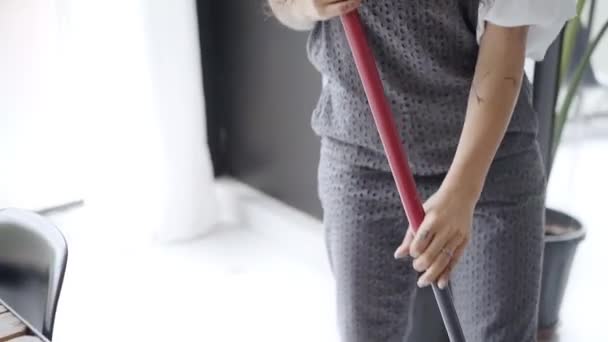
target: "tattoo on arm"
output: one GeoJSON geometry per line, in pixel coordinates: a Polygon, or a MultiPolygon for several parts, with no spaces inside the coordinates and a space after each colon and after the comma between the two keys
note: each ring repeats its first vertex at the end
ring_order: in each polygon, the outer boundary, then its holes
{"type": "MultiPolygon", "coordinates": [[[[477,103],[479,104],[485,101],[485,99],[479,95],[478,89],[477,88],[477,84],[481,83],[482,81],[490,75],[490,72],[486,72],[481,78],[481,79],[476,82],[473,82],[472,87],[473,92],[476,98],[477,103]]],[[[503,80],[508,81],[512,84],[513,88],[517,86],[517,79],[514,77],[503,77],[503,80]]]]}
{"type": "Polygon", "coordinates": [[[429,231],[425,229],[426,230],[423,230],[419,232],[420,236],[420,240],[425,241],[429,236],[429,231]]]}
{"type": "Polygon", "coordinates": [[[289,5],[294,1],[292,0],[269,0],[270,3],[273,3],[278,6],[284,6],[289,5]]]}
{"type": "Polygon", "coordinates": [[[490,73],[488,70],[481,78],[481,79],[476,82],[473,82],[472,88],[478,104],[484,102],[484,99],[480,96],[478,91],[477,88],[477,84],[475,83],[480,83],[481,82],[487,77],[491,74],[490,73]]]}
{"type": "Polygon", "coordinates": [[[517,81],[515,77],[504,77],[503,79],[507,81],[511,81],[514,87],[516,87],[517,83],[517,81]]]}

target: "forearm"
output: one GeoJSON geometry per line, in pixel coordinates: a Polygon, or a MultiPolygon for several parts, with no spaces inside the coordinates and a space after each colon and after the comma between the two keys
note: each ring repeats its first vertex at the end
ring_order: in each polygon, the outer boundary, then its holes
{"type": "Polygon", "coordinates": [[[470,195],[472,200],[476,202],[480,195],[489,169],[509,124],[519,93],[524,72],[525,48],[527,33],[527,27],[509,28],[500,27],[489,24],[480,44],[480,49],[475,73],[469,97],[466,117],[462,133],[454,159],[442,187],[453,189],[457,189],[462,193],[470,195]]]}
{"type": "Polygon", "coordinates": [[[300,7],[298,0],[268,0],[269,5],[277,19],[286,26],[296,30],[302,31],[311,29],[314,25],[315,21],[302,13],[305,13],[300,7]]]}

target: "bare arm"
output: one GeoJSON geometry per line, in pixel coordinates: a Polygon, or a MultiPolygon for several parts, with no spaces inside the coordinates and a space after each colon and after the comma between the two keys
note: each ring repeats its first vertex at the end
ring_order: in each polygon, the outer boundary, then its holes
{"type": "Polygon", "coordinates": [[[335,17],[348,12],[360,6],[361,0],[268,0],[270,7],[277,18],[282,24],[295,30],[308,30],[313,27],[315,22],[335,17]]]}
{"type": "Polygon", "coordinates": [[[461,257],[470,238],[472,221],[475,206],[480,196],[491,164],[508,127],[520,89],[523,76],[527,27],[506,28],[488,24],[482,39],[472,86],[469,94],[468,105],[464,126],[453,162],[440,188],[425,204],[426,215],[415,237],[409,228],[403,242],[394,255],[399,259],[410,253],[414,257],[413,266],[418,272],[424,272],[417,284],[422,287],[437,281],[441,288],[447,286],[449,274],[461,257]]]}
{"type": "Polygon", "coordinates": [[[512,115],[519,93],[524,72],[525,50],[528,27],[517,27],[511,28],[501,27],[488,23],[485,33],[480,43],[480,49],[475,73],[468,101],[468,107],[465,122],[455,157],[444,183],[446,188],[459,188],[470,193],[474,201],[477,201],[483,187],[487,173],[503,138],[512,115]]]}

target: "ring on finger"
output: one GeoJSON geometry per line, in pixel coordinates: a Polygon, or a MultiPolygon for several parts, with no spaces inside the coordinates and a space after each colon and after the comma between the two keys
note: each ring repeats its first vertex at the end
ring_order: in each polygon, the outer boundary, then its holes
{"type": "Polygon", "coordinates": [[[445,247],[441,249],[441,252],[448,256],[451,260],[453,257],[453,252],[449,250],[445,247]]]}

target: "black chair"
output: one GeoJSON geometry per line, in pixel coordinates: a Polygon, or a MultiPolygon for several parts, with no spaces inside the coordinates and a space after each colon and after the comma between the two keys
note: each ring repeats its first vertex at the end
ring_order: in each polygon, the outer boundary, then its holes
{"type": "Polygon", "coordinates": [[[0,213],[0,298],[51,341],[56,310],[66,268],[68,251],[66,241],[60,231],[47,219],[35,213],[17,209],[2,209],[0,213]]]}

